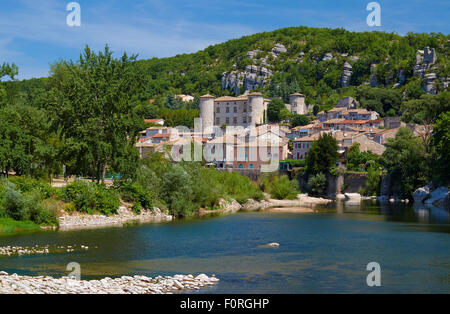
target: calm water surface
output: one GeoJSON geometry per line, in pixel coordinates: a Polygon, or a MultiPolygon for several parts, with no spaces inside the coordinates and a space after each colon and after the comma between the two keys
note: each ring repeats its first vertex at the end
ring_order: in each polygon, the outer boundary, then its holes
{"type": "Polygon", "coordinates": [[[362,206],[347,206],[340,204],[320,209],[318,213],[310,214],[242,213],[223,217],[180,221],[162,224],[65,232],[47,232],[32,234],[0,237],[0,246],[11,245],[31,246],[38,245],[87,245],[91,248],[87,251],[38,256],[0,257],[0,270],[30,275],[47,275],[58,276],[67,275],[66,265],[71,262],[80,262],[83,279],[141,274],[149,276],[196,273],[216,274],[221,280],[218,285],[201,290],[200,293],[383,293],[391,292],[404,293],[450,293],[450,217],[448,212],[437,209],[415,209],[405,206],[381,207],[375,203],[367,203],[362,206]],[[382,287],[370,288],[366,286],[366,265],[370,262],[379,262],[382,270],[382,287]],[[279,248],[268,248],[262,246],[271,242],[281,243],[279,248]]]}

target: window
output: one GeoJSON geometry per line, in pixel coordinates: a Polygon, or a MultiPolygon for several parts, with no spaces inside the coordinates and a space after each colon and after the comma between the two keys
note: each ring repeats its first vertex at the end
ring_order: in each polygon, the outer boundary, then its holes
{"type": "Polygon", "coordinates": [[[226,113],[229,113],[229,109],[231,108],[227,107],[226,108],[226,113]]]}
{"type": "Polygon", "coordinates": [[[235,116],[233,119],[233,124],[236,125],[237,123],[237,119],[235,116]]]}
{"type": "Polygon", "coordinates": [[[238,167],[239,169],[243,169],[244,168],[243,164],[239,164],[238,167]]]}
{"type": "Polygon", "coordinates": [[[245,105],[243,108],[243,112],[246,113],[247,111],[247,109],[245,105]]]}
{"type": "Polygon", "coordinates": [[[249,123],[253,122],[252,121],[252,117],[250,116],[248,120],[249,123]]]}
{"type": "Polygon", "coordinates": [[[249,164],[249,169],[253,169],[253,164],[249,164]]]}
{"type": "Polygon", "coordinates": [[[226,117],[226,124],[229,124],[230,123],[229,118],[230,117],[226,117]]]}
{"type": "Polygon", "coordinates": [[[252,106],[249,106],[249,112],[252,112],[252,106]]]}
{"type": "Polygon", "coordinates": [[[216,125],[220,125],[220,118],[216,118],[216,125]]]}
{"type": "Polygon", "coordinates": [[[232,108],[234,109],[234,113],[237,113],[237,107],[232,108]]]}
{"type": "Polygon", "coordinates": [[[243,117],[243,123],[246,124],[247,122],[247,118],[245,117],[243,117]]]}
{"type": "Polygon", "coordinates": [[[220,113],[220,107],[217,107],[216,110],[217,113],[220,113]]]}

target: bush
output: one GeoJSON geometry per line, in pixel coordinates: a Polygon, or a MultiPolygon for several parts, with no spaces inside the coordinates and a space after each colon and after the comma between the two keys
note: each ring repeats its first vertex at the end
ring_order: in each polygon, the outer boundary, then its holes
{"type": "Polygon", "coordinates": [[[308,180],[308,184],[310,188],[312,196],[313,195],[320,196],[324,195],[327,181],[326,176],[322,173],[318,173],[318,174],[313,176],[308,180]]]}
{"type": "Polygon", "coordinates": [[[138,203],[134,203],[136,204],[133,204],[132,208],[132,212],[136,215],[137,215],[141,214],[142,210],[142,206],[138,203]]]}
{"type": "Polygon", "coordinates": [[[55,206],[48,201],[41,201],[41,191],[37,190],[31,191],[24,193],[18,190],[14,184],[6,186],[3,198],[3,206],[5,215],[17,221],[30,221],[40,225],[58,225],[57,212],[57,205],[55,206]]]}
{"type": "Polygon", "coordinates": [[[381,170],[375,168],[371,166],[371,167],[368,168],[367,178],[366,180],[365,187],[361,189],[360,193],[364,195],[371,196],[376,196],[379,194],[381,178],[381,170]]]}
{"type": "Polygon", "coordinates": [[[269,185],[269,191],[272,197],[276,199],[295,199],[298,193],[298,183],[295,181],[290,181],[288,177],[286,176],[282,176],[280,177],[276,177],[269,185]]]}
{"type": "Polygon", "coordinates": [[[120,204],[120,201],[118,195],[114,190],[106,188],[105,184],[98,184],[82,181],[76,181],[70,184],[69,184],[63,188],[63,193],[65,201],[73,203],[76,210],[84,213],[93,214],[96,212],[106,215],[110,215],[117,214],[117,210],[120,204]]]}
{"type": "Polygon", "coordinates": [[[55,198],[60,196],[60,192],[45,181],[39,180],[24,176],[20,176],[16,177],[11,177],[7,180],[14,184],[18,191],[25,193],[33,191],[38,191],[40,195],[41,200],[49,198],[55,198]]]}
{"type": "Polygon", "coordinates": [[[152,206],[152,201],[150,193],[146,189],[140,185],[135,183],[129,182],[122,182],[118,188],[120,195],[123,200],[127,202],[131,202],[135,204],[140,204],[141,208],[150,209],[152,206]]]}

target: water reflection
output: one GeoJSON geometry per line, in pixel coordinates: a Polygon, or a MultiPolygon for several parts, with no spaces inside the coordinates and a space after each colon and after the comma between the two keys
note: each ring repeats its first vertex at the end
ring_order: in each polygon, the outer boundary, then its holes
{"type": "Polygon", "coordinates": [[[318,213],[241,213],[233,215],[206,219],[180,220],[173,223],[79,231],[41,233],[0,238],[0,246],[11,245],[30,246],[37,245],[88,245],[92,250],[70,253],[33,256],[0,257],[0,270],[22,274],[59,276],[66,275],[65,268],[68,263],[76,261],[82,265],[82,278],[94,278],[141,274],[150,276],[180,273],[201,273],[216,274],[222,281],[211,290],[199,292],[230,293],[295,293],[402,292],[450,292],[450,228],[448,212],[435,208],[415,207],[405,204],[381,204],[371,201],[365,201],[358,207],[341,202],[318,208],[318,213]],[[383,272],[383,287],[375,291],[365,286],[366,264],[373,261],[380,262],[383,272]],[[278,249],[260,247],[271,242],[281,243],[278,249]]]}

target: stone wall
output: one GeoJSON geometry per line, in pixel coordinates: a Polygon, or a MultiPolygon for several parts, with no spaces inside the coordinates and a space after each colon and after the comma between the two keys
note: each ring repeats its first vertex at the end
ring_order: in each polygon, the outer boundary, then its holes
{"type": "Polygon", "coordinates": [[[342,192],[349,193],[360,193],[360,189],[365,187],[365,185],[367,178],[367,174],[363,173],[351,173],[349,174],[345,174],[344,178],[345,190],[342,192]]]}

